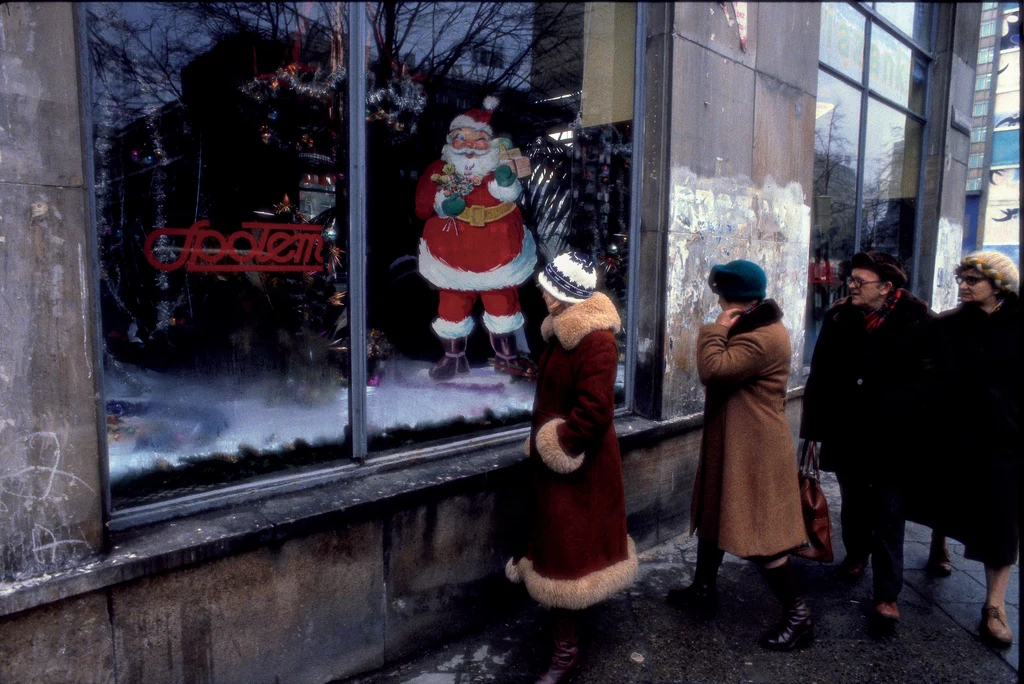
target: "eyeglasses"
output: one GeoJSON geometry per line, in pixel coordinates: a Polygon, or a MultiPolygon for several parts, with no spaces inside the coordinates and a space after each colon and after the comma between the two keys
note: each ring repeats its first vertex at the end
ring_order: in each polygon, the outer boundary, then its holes
{"type": "Polygon", "coordinates": [[[958,285],[965,283],[971,287],[987,279],[979,276],[963,276],[957,275],[955,279],[958,285]]]}
{"type": "Polygon", "coordinates": [[[866,281],[859,277],[853,276],[855,277],[848,277],[845,281],[848,286],[856,287],[859,288],[866,284],[882,282],[880,279],[866,281]]]}

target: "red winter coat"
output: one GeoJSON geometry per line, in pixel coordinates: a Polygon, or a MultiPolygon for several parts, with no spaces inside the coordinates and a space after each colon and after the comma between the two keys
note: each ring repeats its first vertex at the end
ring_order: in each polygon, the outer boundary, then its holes
{"type": "Polygon", "coordinates": [[[629,586],[635,578],[638,565],[634,543],[627,535],[624,491],[619,446],[613,423],[615,381],[619,351],[613,334],[622,323],[609,297],[597,292],[591,298],[545,320],[540,328],[549,345],[539,363],[532,433],[529,443],[535,494],[534,518],[526,557],[510,560],[505,570],[510,580],[525,583],[530,596],[548,607],[583,609],[629,586]]]}
{"type": "MultiPolygon", "coordinates": [[[[508,214],[477,227],[463,220],[438,216],[436,206],[443,197],[438,195],[440,187],[430,176],[441,173],[445,161],[437,160],[428,167],[418,181],[415,202],[416,216],[425,221],[420,250],[421,273],[429,282],[443,289],[468,290],[478,291],[515,286],[531,277],[536,261],[533,237],[525,230],[520,209],[515,205],[508,214]]],[[[493,170],[463,198],[468,209],[473,206],[494,207],[505,202],[514,202],[522,192],[518,181],[506,189],[496,185],[493,170]]]]}

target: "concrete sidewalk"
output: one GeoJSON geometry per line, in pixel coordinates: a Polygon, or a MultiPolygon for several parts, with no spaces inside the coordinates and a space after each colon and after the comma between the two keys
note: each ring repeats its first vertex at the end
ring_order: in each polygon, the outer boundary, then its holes
{"type": "MultiPolygon", "coordinates": [[[[639,578],[633,587],[590,609],[582,637],[583,663],[571,680],[578,683],[685,682],[1017,682],[1019,650],[1019,564],[1014,567],[1007,598],[1007,611],[1016,640],[1012,648],[1002,652],[983,645],[976,634],[985,595],[983,565],[964,559],[962,545],[951,542],[954,570],[949,578],[936,579],[925,573],[930,529],[908,523],[905,553],[905,586],[899,601],[902,619],[894,635],[874,639],[868,632],[868,616],[873,608],[870,571],[855,585],[840,579],[836,566],[796,561],[816,623],[816,641],[808,648],[788,653],[767,652],[756,644],[758,636],[776,621],[780,609],[754,565],[727,554],[719,578],[720,601],[716,616],[709,619],[694,618],[665,604],[667,590],[690,583],[696,557],[696,538],[679,537],[642,553],[639,578]]],[[[472,682],[529,682],[545,668],[551,649],[546,611],[534,604],[486,629],[363,676],[347,680],[347,684],[466,684],[472,682]]],[[[843,558],[838,515],[839,492],[833,476],[825,475],[824,486],[831,506],[837,562],[843,558]]]]}

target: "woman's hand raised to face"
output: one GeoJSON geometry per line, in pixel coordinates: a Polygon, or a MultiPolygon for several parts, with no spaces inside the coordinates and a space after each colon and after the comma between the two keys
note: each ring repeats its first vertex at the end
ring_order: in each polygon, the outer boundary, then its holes
{"type": "Polygon", "coordinates": [[[740,309],[724,309],[715,322],[718,325],[722,325],[728,329],[731,328],[738,318],[740,314],[740,309]]]}

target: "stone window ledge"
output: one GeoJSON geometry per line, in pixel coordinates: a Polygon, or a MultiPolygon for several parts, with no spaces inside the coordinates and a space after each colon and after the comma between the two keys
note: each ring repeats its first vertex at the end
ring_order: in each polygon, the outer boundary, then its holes
{"type": "MultiPolygon", "coordinates": [[[[86,564],[13,583],[0,583],[0,618],[49,603],[160,573],[244,552],[352,522],[372,519],[404,507],[484,485],[523,476],[518,466],[526,461],[521,446],[529,430],[524,427],[509,431],[502,443],[456,458],[436,457],[411,466],[409,457],[354,467],[350,472],[365,475],[262,498],[137,527],[111,532],[109,553],[86,564]]],[[[629,413],[615,418],[616,430],[624,451],[656,442],[700,426],[704,417],[696,415],[658,422],[629,413]]],[[[801,389],[789,392],[790,398],[803,394],[801,389]]]]}

